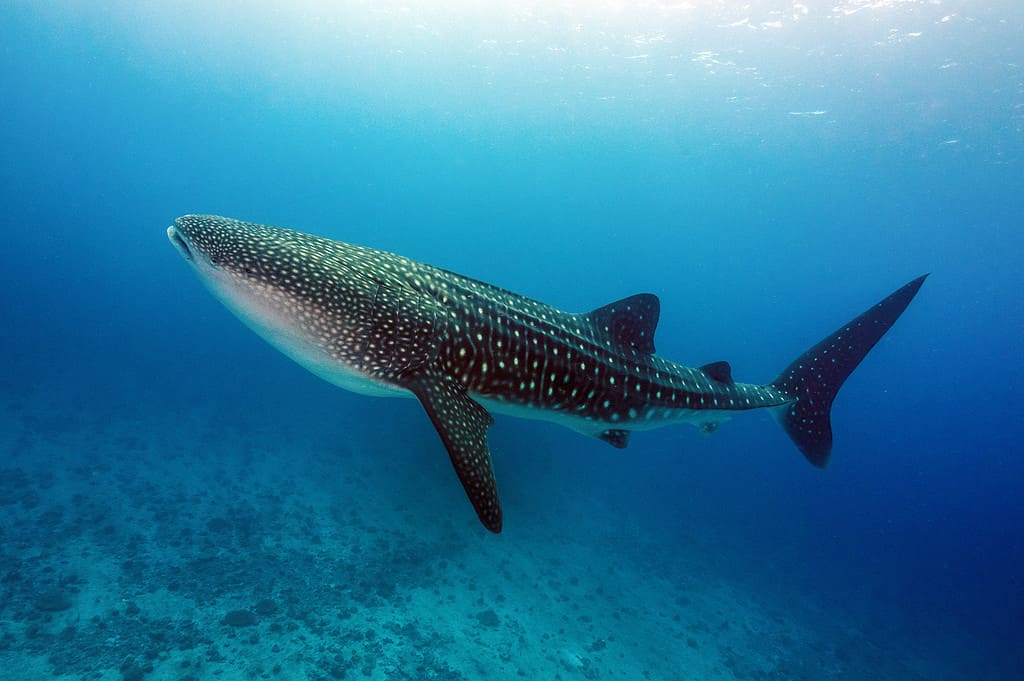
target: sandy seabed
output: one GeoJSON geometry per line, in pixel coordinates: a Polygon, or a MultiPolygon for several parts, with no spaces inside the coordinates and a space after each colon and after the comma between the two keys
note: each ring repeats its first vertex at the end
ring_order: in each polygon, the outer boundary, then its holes
{"type": "Polygon", "coordinates": [[[696,535],[667,543],[634,517],[577,510],[570,495],[520,514],[499,537],[480,529],[436,441],[423,429],[405,432],[402,413],[376,433],[326,449],[318,434],[281,428],[254,417],[238,423],[202,405],[163,405],[147,400],[114,405],[68,400],[42,389],[0,397],[0,569],[0,679],[194,680],[205,679],[731,679],[825,681],[831,679],[951,680],[986,677],[981,656],[959,648],[956,632],[944,629],[902,637],[900,613],[865,615],[822,603],[783,584],[770,593],[719,573],[709,558],[714,538],[696,535]],[[430,465],[404,465],[419,449],[440,454],[430,465]]]}

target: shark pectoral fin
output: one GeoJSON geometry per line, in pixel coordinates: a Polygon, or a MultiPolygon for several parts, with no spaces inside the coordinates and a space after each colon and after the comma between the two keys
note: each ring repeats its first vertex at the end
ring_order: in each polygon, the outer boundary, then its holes
{"type": "Polygon", "coordinates": [[[487,428],[494,422],[492,416],[468,395],[465,388],[442,373],[418,373],[404,378],[403,384],[419,399],[444,443],[456,472],[482,524],[490,531],[498,533],[502,530],[502,513],[486,437],[487,428]]]}

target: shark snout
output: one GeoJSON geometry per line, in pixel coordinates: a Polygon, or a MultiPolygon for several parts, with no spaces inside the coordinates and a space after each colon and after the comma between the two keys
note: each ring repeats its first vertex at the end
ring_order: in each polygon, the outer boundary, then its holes
{"type": "Polygon", "coordinates": [[[184,258],[188,261],[192,261],[194,256],[186,238],[173,226],[169,226],[167,229],[167,236],[170,241],[184,258]]]}

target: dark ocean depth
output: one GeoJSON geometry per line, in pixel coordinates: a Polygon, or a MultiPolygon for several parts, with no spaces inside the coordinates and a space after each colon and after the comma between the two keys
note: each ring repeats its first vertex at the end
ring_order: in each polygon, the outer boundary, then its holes
{"type": "Polygon", "coordinates": [[[4,2],[0,8],[0,679],[481,679],[962,680],[1024,678],[1024,428],[1022,424],[1024,137],[1024,5],[1014,1],[661,2],[218,2],[4,2]],[[767,412],[741,413],[709,436],[685,424],[636,434],[624,451],[548,423],[498,416],[488,435],[506,520],[500,536],[480,527],[434,430],[417,401],[364,397],[335,388],[302,369],[246,328],[204,288],[167,239],[166,228],[186,212],[226,215],[400,253],[576,312],[642,291],[661,298],[657,354],[689,366],[727,359],[737,381],[766,383],[811,345],[903,284],[931,272],[912,305],[850,378],[833,405],[834,450],[826,470],[810,467],[767,412]]]}

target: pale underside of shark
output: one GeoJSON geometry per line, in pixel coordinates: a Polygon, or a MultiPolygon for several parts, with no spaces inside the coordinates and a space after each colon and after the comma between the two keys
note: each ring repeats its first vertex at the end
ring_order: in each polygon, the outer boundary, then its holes
{"type": "Polygon", "coordinates": [[[816,466],[825,466],[831,450],[830,405],[843,382],[907,307],[927,275],[911,281],[801,355],[771,383],[760,385],[735,382],[725,361],[690,369],[655,355],[653,342],[660,309],[658,297],[641,293],[585,313],[569,313],[491,285],[387,252],[326,239],[296,231],[209,215],[188,215],[177,219],[166,234],[208,288],[252,329],[298,363],[333,384],[362,394],[415,397],[421,402],[446,447],[457,474],[482,524],[494,533],[502,529],[502,514],[486,434],[494,412],[554,422],[625,448],[631,432],[686,422],[710,431],[734,412],[770,408],[799,450],[816,466]]]}

